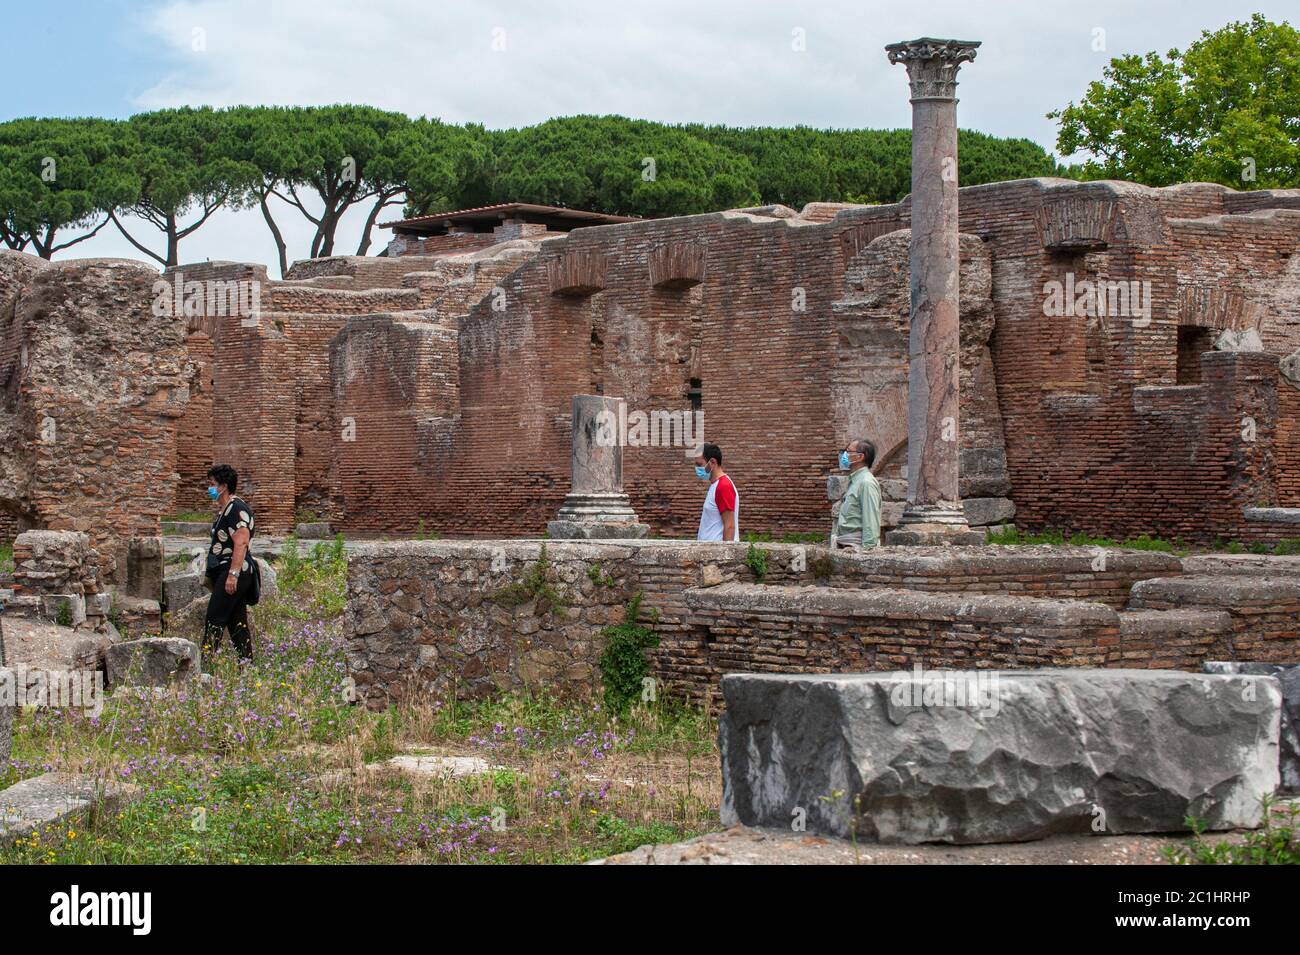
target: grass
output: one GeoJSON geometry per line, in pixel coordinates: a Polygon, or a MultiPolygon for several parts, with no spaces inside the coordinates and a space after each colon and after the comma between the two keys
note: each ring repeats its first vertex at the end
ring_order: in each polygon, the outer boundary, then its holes
{"type": "Polygon", "coordinates": [[[786,533],[778,535],[771,532],[747,532],[742,535],[742,541],[750,543],[816,544],[826,544],[829,534],[820,532],[806,532],[786,533]]]}
{"type": "Polygon", "coordinates": [[[281,595],[256,607],[257,659],[242,669],[227,648],[204,663],[213,680],[183,696],[109,699],[97,718],[72,710],[19,711],[11,762],[0,765],[0,787],[50,770],[69,770],[134,787],[136,797],[80,823],[48,828],[0,851],[1,863],[415,863],[580,862],[652,842],[673,841],[717,829],[720,780],[715,721],[709,713],[669,700],[636,704],[622,718],[591,702],[559,700],[543,694],[514,694],[480,702],[412,700],[376,713],[352,704],[339,615],[345,590],[346,558],[338,541],[321,543],[305,556],[291,540],[278,567],[281,595]],[[493,768],[484,774],[457,778],[413,778],[377,764],[398,752],[480,756],[493,768]]]}
{"type": "MultiPolygon", "coordinates": [[[[1170,541],[1144,534],[1122,540],[1101,536],[1094,536],[1081,532],[1068,533],[1061,530],[1050,530],[1035,534],[1026,534],[1013,527],[1009,530],[987,534],[987,543],[994,545],[1066,545],[1130,549],[1161,552],[1184,556],[1200,549],[1180,540],[1170,541]]],[[[1300,555],[1300,538],[1289,538],[1272,545],[1260,542],[1247,545],[1239,541],[1216,541],[1209,551],[1235,554],[1252,553],[1266,555],[1300,555]]]]}
{"type": "Polygon", "coordinates": [[[192,510],[178,512],[162,518],[163,522],[194,523],[201,523],[210,524],[213,519],[213,514],[208,512],[192,510]]]}
{"type": "Polygon", "coordinates": [[[0,573],[11,573],[15,568],[13,556],[13,544],[0,543],[0,573]]]}

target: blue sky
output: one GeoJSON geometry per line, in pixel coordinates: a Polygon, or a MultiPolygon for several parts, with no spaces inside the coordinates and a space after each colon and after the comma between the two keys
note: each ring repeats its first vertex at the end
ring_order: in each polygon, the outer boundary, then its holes
{"type": "MultiPolygon", "coordinates": [[[[890,0],[657,0],[648,4],[592,0],[542,2],[479,0],[51,0],[41,5],[5,0],[6,79],[0,86],[0,120],[29,115],[121,116],[161,106],[354,102],[492,127],[521,125],[578,113],[616,113],[661,121],[845,127],[899,127],[910,122],[904,70],[887,64],[884,44],[925,34],[983,40],[978,60],[962,70],[960,125],[1055,146],[1055,126],[1044,114],[1080,96],[1113,55],[1186,46],[1201,33],[1258,10],[1273,19],[1300,22],[1293,0],[1231,11],[1214,0],[999,0],[890,0]]],[[[271,261],[274,252],[258,214],[222,212],[182,246],[183,257],[271,261]]],[[[136,256],[122,238],[108,228],[70,254],[136,256]]],[[[291,249],[303,253],[306,231],[286,215],[291,249]]],[[[356,243],[361,214],[340,229],[340,249],[356,243]]]]}

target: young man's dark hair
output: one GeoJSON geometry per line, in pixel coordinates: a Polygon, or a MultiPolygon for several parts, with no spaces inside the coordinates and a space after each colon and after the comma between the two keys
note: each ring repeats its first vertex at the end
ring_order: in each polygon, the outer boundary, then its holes
{"type": "Polygon", "coordinates": [[[720,466],[723,462],[723,456],[720,447],[715,444],[707,443],[703,445],[701,453],[706,462],[711,459],[716,461],[720,466]]]}
{"type": "Polygon", "coordinates": [[[226,464],[212,466],[207,472],[207,477],[211,478],[216,484],[224,484],[233,495],[238,489],[238,475],[234,468],[226,464]]]}
{"type": "Polygon", "coordinates": [[[858,447],[858,451],[864,454],[864,462],[868,468],[873,466],[876,454],[876,449],[874,445],[871,441],[864,439],[858,439],[857,443],[858,447]]]}

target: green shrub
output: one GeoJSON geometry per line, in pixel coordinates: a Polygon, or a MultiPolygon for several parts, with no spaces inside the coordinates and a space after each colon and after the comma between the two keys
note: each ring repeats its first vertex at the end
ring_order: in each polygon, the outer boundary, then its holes
{"type": "Polygon", "coordinates": [[[767,571],[767,553],[757,547],[755,543],[750,542],[744,562],[754,575],[756,581],[761,583],[764,579],[767,571]]]}
{"type": "Polygon", "coordinates": [[[638,591],[626,605],[624,619],[620,624],[607,627],[602,631],[606,642],[599,661],[606,705],[612,712],[623,713],[640,697],[648,669],[644,651],[659,644],[659,636],[639,622],[642,593],[638,591]]]}
{"type": "Polygon", "coordinates": [[[588,577],[596,587],[605,588],[615,586],[617,582],[615,578],[604,573],[603,566],[600,561],[595,561],[588,569],[588,577]]]}
{"type": "Polygon", "coordinates": [[[1263,799],[1264,821],[1262,827],[1248,832],[1242,842],[1223,840],[1209,841],[1204,838],[1206,822],[1189,816],[1185,822],[1195,835],[1185,845],[1165,847],[1164,852],[1169,861],[1175,864],[1286,864],[1293,865],[1300,864],[1300,806],[1293,804],[1277,806],[1269,796],[1263,799]]]}

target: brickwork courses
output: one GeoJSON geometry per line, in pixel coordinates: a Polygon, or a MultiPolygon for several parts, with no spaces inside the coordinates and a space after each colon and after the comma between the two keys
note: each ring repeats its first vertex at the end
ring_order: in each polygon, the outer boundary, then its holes
{"type": "MultiPolygon", "coordinates": [[[[152,502],[153,514],[205,508],[202,473],[218,459],[236,465],[264,530],[285,532],[304,511],[352,534],[413,533],[418,527],[448,535],[484,537],[539,534],[568,491],[569,403],[576,392],[622,396],[632,410],[663,415],[664,433],[625,449],[626,484],[636,510],[658,535],[692,535],[702,495],[686,460],[702,436],[722,445],[742,495],[742,530],[822,532],[830,525],[826,489],[836,449],[864,432],[877,443],[890,523],[901,509],[905,460],[908,200],[883,207],[811,204],[801,213],[780,206],[515,237],[504,232],[489,245],[375,258],[340,256],[294,264],[286,281],[270,281],[263,266],[217,262],[180,266],[185,281],[252,280],[262,289],[257,322],[201,314],[181,321],[182,354],[151,363],[170,383],[159,416],[169,434],[133,428],[125,449],[139,449],[138,474],[173,474],[170,503],[152,502]],[[683,432],[683,417],[702,410],[704,436],[683,432]]],[[[961,490],[968,515],[1034,530],[1052,527],[1125,537],[1143,532],[1205,544],[1228,539],[1271,542],[1296,535],[1296,522],[1276,509],[1300,507],[1300,386],[1285,359],[1300,347],[1300,266],[1292,254],[1300,234],[1300,198],[1291,192],[1242,193],[1201,183],[1156,190],[1129,184],[1026,180],[962,189],[961,490]],[[1136,282],[1142,315],[1044,315],[1049,285],[1090,281],[1136,282]],[[1224,331],[1255,337],[1259,345],[1214,350],[1224,331]]],[[[35,381],[52,349],[34,349],[16,319],[38,313],[39,259],[6,252],[0,349],[7,405],[0,418],[34,433],[35,381]]],[[[16,440],[0,462],[0,533],[59,524],[60,499],[31,494],[33,443],[16,440]]],[[[156,272],[135,264],[104,275],[138,269],[126,308],[147,313],[156,272]]],[[[80,522],[105,509],[128,534],[126,504],[86,500],[80,522]]],[[[59,403],[70,379],[54,377],[50,399],[59,403]]],[[[151,479],[146,499],[165,495],[151,479]]],[[[85,314],[93,327],[107,312],[85,314]]]]}

